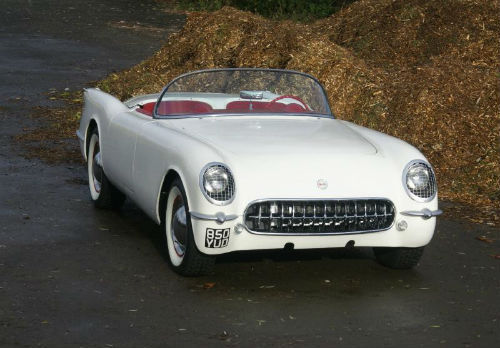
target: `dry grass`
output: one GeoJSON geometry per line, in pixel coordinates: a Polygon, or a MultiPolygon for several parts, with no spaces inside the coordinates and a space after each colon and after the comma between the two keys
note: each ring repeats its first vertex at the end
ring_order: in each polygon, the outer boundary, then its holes
{"type": "Polygon", "coordinates": [[[24,148],[24,154],[26,158],[39,158],[50,164],[69,163],[82,163],[83,161],[75,138],[76,132],[81,114],[82,100],[82,92],[57,92],[53,90],[49,94],[49,99],[56,101],[63,102],[66,106],[58,107],[34,107],[30,115],[34,121],[34,127],[22,130],[23,132],[15,137],[14,141],[19,144],[24,148]]]}
{"type": "Polygon", "coordinates": [[[435,167],[438,178],[441,198],[474,207],[468,218],[479,223],[500,224],[500,147],[499,142],[500,126],[499,93],[500,27],[498,2],[486,0],[445,0],[441,1],[407,0],[359,0],[331,17],[308,24],[300,24],[289,21],[278,22],[265,19],[257,15],[227,7],[213,13],[191,12],[182,31],[171,36],[167,44],[151,58],[126,71],[111,75],[98,84],[100,88],[123,99],[145,93],[157,92],[171,79],[181,73],[197,69],[216,67],[264,67],[287,68],[308,72],[319,78],[328,92],[332,108],[338,117],[402,138],[420,149],[435,167]]]}

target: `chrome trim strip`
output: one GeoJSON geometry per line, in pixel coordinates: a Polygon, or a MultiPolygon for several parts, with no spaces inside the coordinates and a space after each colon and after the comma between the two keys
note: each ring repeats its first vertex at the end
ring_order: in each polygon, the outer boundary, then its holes
{"type": "Polygon", "coordinates": [[[322,84],[320,83],[318,79],[311,75],[301,72],[292,70],[282,69],[251,68],[216,68],[212,69],[198,70],[186,73],[178,76],[169,82],[160,94],[158,99],[153,110],[152,117],[154,119],[165,119],[170,117],[161,117],[157,112],[158,106],[164,95],[167,91],[170,86],[178,80],[187,76],[196,74],[201,73],[209,72],[226,71],[265,71],[276,72],[291,73],[301,75],[310,78],[316,82],[320,87],[322,91],[323,97],[323,101],[327,108],[327,114],[322,117],[335,118],[335,117],[331,110],[328,100],[326,91],[322,84]]]}
{"type": "Polygon", "coordinates": [[[338,235],[336,236],[347,235],[360,234],[373,233],[385,231],[391,228],[392,226],[387,229],[379,230],[360,231],[346,232],[341,232],[333,233],[335,232],[323,233],[274,233],[268,232],[270,233],[262,232],[256,232],[251,230],[245,225],[243,225],[248,232],[252,234],[258,235],[281,236],[319,236],[317,237],[323,236],[327,236],[338,235]]]}
{"type": "Polygon", "coordinates": [[[424,219],[430,219],[431,217],[435,217],[440,215],[444,212],[442,210],[438,209],[434,211],[432,211],[426,208],[425,208],[420,211],[402,211],[401,214],[407,216],[414,216],[421,217],[424,219]]]}
{"type": "Polygon", "coordinates": [[[193,218],[200,220],[212,221],[216,221],[217,223],[221,224],[227,221],[231,221],[237,219],[239,215],[226,215],[222,212],[219,212],[214,215],[208,215],[195,212],[191,211],[190,214],[193,218]]]}
{"type": "Polygon", "coordinates": [[[230,204],[234,199],[236,195],[237,191],[236,185],[236,181],[232,172],[226,164],[219,162],[211,162],[207,164],[201,169],[199,176],[199,186],[201,191],[207,200],[214,205],[223,206],[230,204]],[[232,177],[233,181],[233,193],[232,197],[228,200],[224,201],[218,201],[209,196],[204,187],[203,182],[203,177],[205,172],[208,168],[212,166],[217,166],[215,165],[219,165],[225,168],[229,172],[232,177]]]}
{"type": "Polygon", "coordinates": [[[175,114],[155,117],[155,119],[162,120],[178,119],[195,118],[220,117],[235,117],[233,116],[242,117],[270,117],[280,116],[303,117],[309,117],[320,118],[335,119],[328,115],[323,114],[309,113],[282,113],[264,112],[262,113],[218,113],[196,114],[175,114]]]}
{"type": "Polygon", "coordinates": [[[358,197],[354,198],[349,198],[284,198],[272,199],[274,198],[264,199],[258,199],[250,202],[246,207],[244,211],[242,224],[248,232],[258,235],[290,236],[321,236],[344,235],[361,234],[379,232],[390,230],[394,225],[396,220],[397,212],[396,208],[394,204],[391,199],[380,197],[358,197]],[[246,225],[245,220],[246,214],[248,209],[252,204],[264,202],[269,201],[341,201],[344,200],[385,200],[391,203],[393,207],[394,214],[394,218],[391,225],[384,229],[379,229],[363,231],[341,232],[315,233],[286,233],[258,232],[250,230],[246,225]]]}
{"type": "Polygon", "coordinates": [[[80,141],[84,141],[84,137],[81,133],[79,129],[78,131],[77,129],[76,134],[80,141]]]}

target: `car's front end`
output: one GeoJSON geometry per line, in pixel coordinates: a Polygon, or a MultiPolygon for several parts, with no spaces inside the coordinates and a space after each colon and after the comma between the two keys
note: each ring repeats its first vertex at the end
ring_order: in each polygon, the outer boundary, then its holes
{"type": "MultiPolygon", "coordinates": [[[[199,173],[197,192],[191,189],[192,195],[190,210],[196,245],[201,252],[212,255],[242,250],[277,249],[292,247],[296,249],[333,248],[349,245],[368,247],[399,247],[416,248],[428,244],[434,233],[436,216],[440,213],[438,209],[436,179],[431,166],[416,149],[396,139],[378,133],[378,142],[368,141],[369,133],[363,138],[362,127],[356,127],[357,135],[351,134],[348,127],[354,126],[339,120],[303,120],[294,126],[288,124],[288,129],[295,127],[306,133],[310,130],[308,124],[315,123],[314,133],[288,141],[276,134],[275,144],[262,144],[262,140],[252,138],[253,147],[246,149],[234,149],[225,153],[225,160],[206,163],[199,173]],[[338,139],[322,139],[325,127],[328,134],[333,134],[340,129],[338,139]],[[340,139],[340,133],[354,140],[350,143],[345,139],[340,139]],[[308,136],[313,138],[306,147],[304,142],[308,136]]],[[[262,133],[275,126],[271,120],[238,121],[238,127],[245,133],[245,123],[249,128],[258,124],[262,133]]],[[[210,125],[201,125],[206,132],[210,132],[210,125]]]]}

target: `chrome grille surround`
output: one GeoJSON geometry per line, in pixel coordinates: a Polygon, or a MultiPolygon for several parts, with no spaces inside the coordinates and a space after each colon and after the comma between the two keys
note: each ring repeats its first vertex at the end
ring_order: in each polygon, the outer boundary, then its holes
{"type": "Polygon", "coordinates": [[[422,160],[413,160],[407,164],[403,172],[403,185],[406,191],[410,197],[416,201],[421,202],[428,202],[432,200],[436,196],[437,192],[437,185],[435,175],[433,169],[429,164],[422,160]],[[429,184],[423,189],[413,189],[407,186],[407,175],[411,169],[418,166],[422,166],[428,170],[429,176],[429,184]]]}
{"type": "Polygon", "coordinates": [[[199,180],[199,184],[200,188],[207,200],[216,205],[220,205],[221,206],[230,204],[234,199],[236,191],[235,181],[231,172],[227,166],[222,163],[218,162],[211,162],[203,167],[200,173],[199,180]],[[222,168],[228,176],[228,184],[227,188],[223,191],[219,193],[210,193],[205,189],[204,182],[204,176],[207,171],[213,167],[222,168]]]}
{"type": "Polygon", "coordinates": [[[355,199],[328,199],[324,200],[312,199],[268,199],[251,202],[247,207],[244,214],[244,224],[248,231],[255,234],[276,235],[335,235],[368,233],[382,231],[391,228],[394,223],[396,213],[394,205],[390,200],[383,198],[357,198],[355,199]]]}

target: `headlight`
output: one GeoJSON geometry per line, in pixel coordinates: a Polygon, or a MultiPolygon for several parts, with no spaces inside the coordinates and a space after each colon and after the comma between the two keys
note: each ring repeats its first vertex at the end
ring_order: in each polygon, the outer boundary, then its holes
{"type": "Polygon", "coordinates": [[[202,169],[200,176],[200,186],[206,198],[211,202],[218,205],[224,205],[228,204],[233,200],[235,191],[235,186],[233,177],[229,169],[224,165],[220,163],[210,163],[202,169]]]}
{"type": "Polygon", "coordinates": [[[413,199],[420,202],[426,202],[430,201],[435,197],[437,190],[435,176],[431,166],[425,162],[420,160],[416,160],[410,162],[405,168],[403,175],[403,180],[405,188],[409,196],[413,199]]]}

